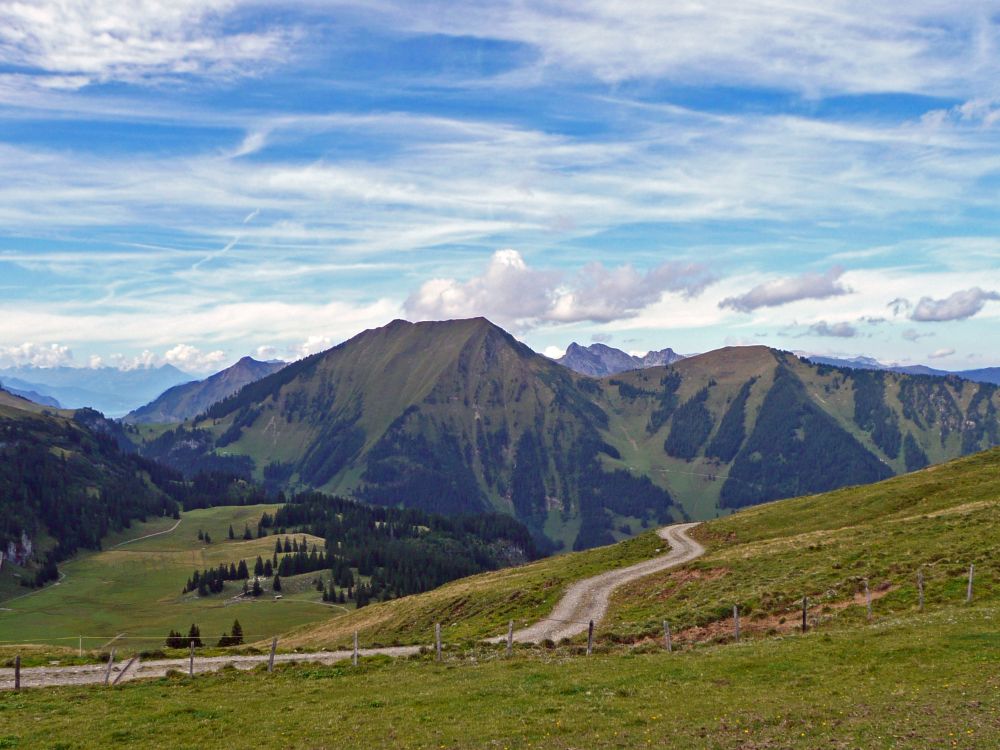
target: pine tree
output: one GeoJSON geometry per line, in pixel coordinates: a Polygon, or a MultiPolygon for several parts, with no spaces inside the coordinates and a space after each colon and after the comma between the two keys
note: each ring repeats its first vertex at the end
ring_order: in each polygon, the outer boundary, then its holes
{"type": "Polygon", "coordinates": [[[275,575],[272,584],[272,588],[274,592],[281,592],[281,580],[279,575],[275,575]]]}
{"type": "Polygon", "coordinates": [[[243,539],[246,540],[252,540],[253,538],[248,525],[245,525],[245,531],[244,529],[243,539]]]}
{"type": "Polygon", "coordinates": [[[206,532],[204,535],[204,540],[206,544],[207,544],[211,543],[211,539],[209,534],[206,532]]]}
{"type": "Polygon", "coordinates": [[[249,578],[249,572],[245,560],[240,560],[237,569],[237,573],[236,578],[244,580],[249,578]]]}
{"type": "Polygon", "coordinates": [[[251,592],[254,597],[258,597],[262,594],[262,589],[259,582],[259,580],[256,576],[254,579],[252,590],[251,592]]]}
{"type": "Polygon", "coordinates": [[[199,648],[203,646],[202,640],[200,636],[200,629],[197,625],[192,623],[187,637],[187,641],[189,644],[193,642],[195,647],[199,648]]]}
{"type": "Polygon", "coordinates": [[[264,567],[263,563],[262,558],[258,555],[255,562],[254,571],[254,575],[258,576],[262,575],[264,571],[264,567]]]}
{"type": "Polygon", "coordinates": [[[238,619],[235,619],[232,627],[231,634],[232,645],[239,645],[243,644],[243,631],[238,619]]]}
{"type": "Polygon", "coordinates": [[[232,525],[230,525],[228,531],[228,538],[231,540],[235,539],[235,536],[234,531],[232,525]]]}
{"type": "Polygon", "coordinates": [[[273,574],[273,568],[270,558],[264,562],[264,568],[263,573],[265,577],[271,577],[273,574]]]}
{"type": "Polygon", "coordinates": [[[275,542],[275,548],[274,550],[275,556],[283,551],[280,539],[276,539],[275,542]]]}
{"type": "Polygon", "coordinates": [[[204,539],[204,535],[202,530],[198,529],[197,537],[200,541],[204,539]]]}
{"type": "Polygon", "coordinates": [[[291,542],[287,536],[286,536],[284,540],[283,551],[285,553],[291,553],[293,550],[291,542]]]}

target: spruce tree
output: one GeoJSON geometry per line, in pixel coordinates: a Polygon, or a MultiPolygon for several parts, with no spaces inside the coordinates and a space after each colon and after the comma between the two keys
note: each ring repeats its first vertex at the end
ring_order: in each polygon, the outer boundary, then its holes
{"type": "Polygon", "coordinates": [[[202,530],[198,528],[197,537],[199,541],[200,539],[200,541],[204,539],[204,535],[202,530]]]}
{"type": "Polygon", "coordinates": [[[228,538],[231,540],[235,539],[235,536],[234,531],[232,525],[230,525],[228,531],[228,538]]]}
{"type": "Polygon", "coordinates": [[[281,592],[281,580],[279,575],[275,575],[272,584],[272,588],[274,592],[281,592]]]}
{"type": "Polygon", "coordinates": [[[207,544],[211,543],[211,539],[209,534],[206,532],[204,535],[204,540],[206,544],[207,544]]]}
{"type": "Polygon", "coordinates": [[[275,556],[283,551],[280,539],[276,539],[275,542],[275,548],[274,550],[275,556]]]}
{"type": "Polygon", "coordinates": [[[237,569],[237,573],[236,578],[245,580],[249,578],[249,572],[245,560],[240,560],[237,569]]]}
{"type": "Polygon", "coordinates": [[[252,590],[251,592],[254,597],[258,597],[262,594],[262,589],[259,580],[256,576],[254,579],[252,590]]]}
{"type": "Polygon", "coordinates": [[[254,571],[254,575],[258,576],[262,575],[264,571],[264,567],[263,563],[262,558],[258,555],[255,562],[254,571]]]}
{"type": "Polygon", "coordinates": [[[253,538],[248,525],[245,525],[245,531],[244,529],[243,539],[246,540],[252,540],[253,538]]]}
{"type": "Polygon", "coordinates": [[[243,631],[238,619],[235,619],[231,631],[231,637],[232,645],[239,645],[243,644],[243,631]]]}
{"type": "Polygon", "coordinates": [[[202,647],[203,645],[200,635],[200,629],[197,625],[192,623],[187,637],[187,641],[189,644],[193,642],[195,647],[198,648],[202,647]]]}

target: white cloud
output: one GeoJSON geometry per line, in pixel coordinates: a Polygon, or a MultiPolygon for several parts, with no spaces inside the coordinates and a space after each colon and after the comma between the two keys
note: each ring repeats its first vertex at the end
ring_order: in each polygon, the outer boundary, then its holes
{"type": "Polygon", "coordinates": [[[73,364],[73,353],[68,346],[56,344],[41,345],[29,342],[18,345],[0,346],[0,366],[5,368],[26,366],[39,367],[54,367],[73,364]]]}
{"type": "Polygon", "coordinates": [[[929,359],[938,359],[948,357],[955,354],[955,349],[951,348],[941,348],[932,352],[927,355],[929,359]]]}
{"type": "Polygon", "coordinates": [[[530,327],[543,323],[567,323],[583,321],[606,322],[635,316],[640,310],[657,301],[667,292],[677,292],[689,297],[700,293],[712,278],[705,267],[698,264],[665,263],[643,273],[628,264],[611,269],[599,263],[588,265],[569,278],[556,271],[530,268],[518,250],[506,249],[494,252],[484,274],[463,282],[449,277],[428,280],[406,300],[405,307],[407,313],[417,319],[434,319],[485,316],[502,325],[530,327]]]}
{"type": "Polygon", "coordinates": [[[257,346],[254,356],[257,360],[266,361],[277,359],[279,355],[279,349],[276,347],[268,345],[257,346]]]}
{"type": "Polygon", "coordinates": [[[852,291],[838,281],[844,273],[844,268],[834,267],[823,273],[806,273],[796,277],[789,277],[777,279],[760,284],[741,295],[724,299],[719,304],[720,308],[729,308],[741,312],[750,312],[759,308],[779,306],[806,299],[824,299],[834,296],[847,294],[852,291]]]}
{"type": "Polygon", "coordinates": [[[987,301],[995,301],[1000,300],[1000,293],[993,291],[986,291],[977,286],[972,288],[955,292],[946,298],[936,300],[929,297],[922,297],[915,306],[910,316],[912,320],[923,322],[935,322],[959,320],[963,320],[971,317],[982,310],[987,301]]]}
{"type": "Polygon", "coordinates": [[[550,345],[545,347],[542,353],[547,357],[551,359],[557,359],[561,357],[565,354],[565,350],[557,346],[550,345]]]}
{"type": "MultiPolygon", "coordinates": [[[[442,0],[417,6],[398,0],[376,4],[384,23],[415,31],[502,39],[527,45],[538,51],[534,76],[567,71],[582,72],[610,84],[641,78],[664,78],[689,85],[706,84],[744,85],[817,94],[897,91],[944,94],[988,88],[997,77],[997,61],[992,52],[998,32],[992,21],[997,5],[989,1],[958,5],[931,0],[873,5],[855,0],[833,0],[823,3],[790,3],[783,0],[717,0],[711,3],[669,3],[637,0],[626,3],[603,0],[520,2],[511,0],[453,3],[442,0]]],[[[524,72],[507,75],[515,82],[531,78],[524,72]]]]}
{"type": "Polygon", "coordinates": [[[856,337],[858,332],[855,326],[847,322],[839,322],[831,324],[825,321],[820,321],[811,325],[808,330],[809,334],[816,336],[846,338],[856,337]]]}
{"type": "Polygon", "coordinates": [[[294,35],[292,31],[278,28],[244,32],[227,31],[225,17],[239,5],[232,0],[142,0],[126,3],[109,0],[43,0],[39,2],[0,2],[0,61],[7,65],[53,73],[45,78],[51,88],[78,88],[85,82],[121,81],[136,82],[167,76],[216,75],[227,76],[247,74],[282,55],[294,35]]]}
{"type": "Polygon", "coordinates": [[[204,352],[196,347],[186,344],[179,344],[166,351],[163,358],[165,362],[185,371],[194,372],[199,372],[217,371],[226,360],[225,351],[219,350],[204,352]]]}
{"type": "Polygon", "coordinates": [[[914,342],[922,338],[933,336],[934,334],[929,332],[923,333],[917,331],[911,328],[912,329],[906,329],[901,333],[901,337],[905,340],[910,342],[914,342]]]}

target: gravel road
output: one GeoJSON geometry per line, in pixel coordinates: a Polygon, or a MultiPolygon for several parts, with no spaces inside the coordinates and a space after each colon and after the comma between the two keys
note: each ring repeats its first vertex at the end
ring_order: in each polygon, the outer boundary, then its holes
{"type": "MultiPolygon", "coordinates": [[[[571,637],[586,631],[590,620],[599,622],[606,613],[611,593],[618,587],[642,577],[691,561],[704,553],[703,547],[686,533],[697,524],[687,523],[660,528],[657,533],[670,545],[669,551],[655,558],[579,581],[571,585],[548,618],[514,633],[515,641],[524,643],[571,637]]],[[[99,684],[104,682],[106,665],[30,667],[21,669],[21,687],[41,687],[59,685],[99,684]]],[[[119,682],[164,676],[170,670],[188,672],[189,660],[185,659],[160,659],[134,663],[119,682]]],[[[245,671],[267,662],[268,655],[235,655],[214,657],[195,657],[195,673],[215,672],[228,664],[245,671]]],[[[351,651],[276,654],[275,663],[304,662],[330,664],[351,658],[351,651]]],[[[421,647],[408,646],[365,649],[358,650],[361,656],[381,654],[397,657],[417,654],[421,647]]],[[[13,689],[13,668],[2,668],[0,672],[0,689],[13,689]]],[[[114,666],[111,676],[113,682],[127,662],[121,661],[114,666]]],[[[505,635],[490,640],[494,642],[505,640],[505,635]]]]}

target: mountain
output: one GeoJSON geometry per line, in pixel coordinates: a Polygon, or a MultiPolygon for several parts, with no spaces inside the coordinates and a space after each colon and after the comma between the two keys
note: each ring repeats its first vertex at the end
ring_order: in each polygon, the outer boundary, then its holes
{"type": "Polygon", "coordinates": [[[579,375],[534,352],[485,319],[415,323],[400,321],[361,334],[335,348],[300,361],[250,385],[193,419],[142,445],[142,452],[189,473],[209,469],[230,471],[287,490],[314,488],[341,493],[378,505],[403,505],[452,514],[499,510],[511,513],[554,543],[579,549],[625,537],[659,520],[687,517],[703,519],[754,503],[870,482],[1000,444],[1000,388],[964,380],[818,365],[767,347],[731,347],[683,359],[668,366],[635,370],[600,379],[579,375]]]}
{"type": "Polygon", "coordinates": [[[994,367],[955,371],[942,370],[923,365],[890,365],[884,364],[871,357],[837,358],[812,355],[802,355],[808,360],[814,363],[854,369],[882,370],[914,375],[926,375],[938,377],[945,377],[950,375],[977,382],[1000,385],[1000,367],[994,367]]]}
{"type": "Polygon", "coordinates": [[[555,361],[578,373],[594,377],[601,377],[631,370],[672,364],[684,357],[669,349],[648,352],[644,357],[637,357],[615,348],[599,343],[584,347],[574,342],[570,344],[564,356],[555,361]]]}
{"type": "Polygon", "coordinates": [[[55,412],[0,390],[0,552],[11,562],[35,578],[22,578],[40,584],[56,576],[55,564],[80,548],[99,549],[101,538],[111,530],[125,528],[132,520],[173,513],[179,508],[175,498],[171,496],[171,486],[178,478],[175,473],[120,449],[120,428],[92,410],[55,412]]]}
{"type": "Polygon", "coordinates": [[[232,395],[244,386],[276,372],[286,365],[282,362],[261,362],[248,357],[244,357],[235,364],[203,380],[180,384],[168,389],[153,401],[129,413],[123,420],[127,423],[178,423],[201,414],[212,405],[232,395]]]}
{"type": "Polygon", "coordinates": [[[168,388],[181,383],[191,381],[193,377],[168,364],[163,366],[125,370],[110,367],[94,368],[78,368],[62,366],[53,368],[21,367],[0,370],[0,380],[8,387],[35,392],[43,396],[55,399],[65,408],[90,407],[112,417],[123,416],[133,409],[155,398],[168,388]]]}
{"type": "Polygon", "coordinates": [[[0,381],[0,389],[7,392],[38,404],[55,408],[61,408],[59,402],[55,399],[51,397],[42,395],[32,390],[23,390],[6,386],[0,381]]]}
{"type": "Polygon", "coordinates": [[[373,504],[407,506],[453,514],[500,510],[514,514],[536,533],[568,545],[587,546],[616,538],[609,530],[629,519],[635,524],[673,518],[671,497],[647,478],[619,469],[604,469],[602,456],[618,452],[600,437],[609,417],[595,402],[602,388],[527,348],[503,330],[481,319],[417,323],[399,321],[361,334],[335,348],[292,364],[210,408],[203,419],[189,422],[142,447],[144,453],[190,472],[212,465],[238,471],[248,470],[273,486],[317,488],[349,494],[373,504]]]}

